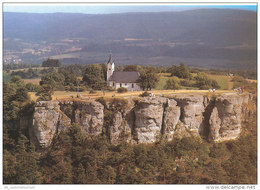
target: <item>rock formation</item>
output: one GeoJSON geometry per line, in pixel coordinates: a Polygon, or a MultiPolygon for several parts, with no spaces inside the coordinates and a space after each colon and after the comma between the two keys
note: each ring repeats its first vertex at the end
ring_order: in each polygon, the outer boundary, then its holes
{"type": "Polygon", "coordinates": [[[241,131],[242,106],[248,103],[248,96],[243,96],[231,93],[226,93],[221,96],[216,98],[215,105],[209,120],[210,127],[209,140],[215,142],[222,142],[222,141],[234,139],[238,137],[241,131]]]}
{"type": "Polygon", "coordinates": [[[59,102],[55,101],[51,102],[52,101],[39,101],[41,102],[37,102],[33,118],[33,126],[30,130],[29,134],[31,139],[35,144],[40,146],[43,147],[49,147],[52,142],[54,135],[58,133],[62,130],[65,130],[70,126],[71,120],[63,113],[60,110],[59,102]]]}
{"type": "Polygon", "coordinates": [[[173,99],[168,99],[167,104],[165,107],[163,115],[163,132],[162,132],[164,136],[163,137],[168,141],[172,140],[177,130],[176,127],[180,119],[181,111],[181,110],[179,106],[177,106],[177,102],[173,99]]]}
{"type": "Polygon", "coordinates": [[[33,123],[30,133],[33,141],[38,143],[42,147],[46,147],[50,145],[54,136],[62,130],[67,130],[71,123],[78,123],[88,136],[96,136],[106,132],[111,143],[116,145],[123,141],[129,143],[153,143],[162,139],[168,141],[172,140],[175,136],[181,137],[187,135],[194,135],[201,136],[211,142],[220,142],[237,138],[241,132],[242,112],[244,105],[248,103],[250,95],[246,94],[226,93],[215,96],[210,96],[195,94],[183,94],[173,95],[167,98],[161,97],[153,97],[137,98],[134,102],[131,98],[127,99],[121,99],[103,100],[101,103],[97,101],[88,101],[38,102],[35,108],[33,123]]]}
{"type": "Polygon", "coordinates": [[[75,112],[74,110],[75,118],[75,123],[77,123],[83,127],[83,132],[84,130],[86,134],[90,136],[94,136],[98,135],[102,133],[103,121],[104,116],[103,114],[104,106],[98,102],[92,101],[90,102],[74,102],[74,107],[76,107],[75,112]]]}
{"type": "Polygon", "coordinates": [[[162,105],[166,103],[166,99],[164,98],[150,98],[152,99],[146,98],[148,99],[144,98],[139,101],[138,102],[136,106],[134,111],[135,115],[135,122],[136,138],[138,143],[151,143],[155,142],[159,140],[161,134],[163,121],[164,105],[162,105]]]}
{"type": "Polygon", "coordinates": [[[123,141],[128,143],[132,143],[136,142],[133,139],[132,133],[134,126],[134,111],[133,113],[134,103],[130,98],[128,101],[126,100],[107,102],[107,109],[111,111],[113,114],[112,118],[113,117],[111,125],[108,126],[108,133],[110,141],[112,144],[116,145],[123,141]]]}

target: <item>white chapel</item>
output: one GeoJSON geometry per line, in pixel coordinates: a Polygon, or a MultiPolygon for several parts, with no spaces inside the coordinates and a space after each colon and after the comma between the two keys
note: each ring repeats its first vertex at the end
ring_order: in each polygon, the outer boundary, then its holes
{"type": "Polygon", "coordinates": [[[139,86],[138,82],[137,82],[140,76],[140,73],[136,71],[115,71],[115,65],[113,61],[112,60],[112,55],[111,53],[108,61],[107,64],[107,80],[108,86],[110,86],[115,89],[117,89],[121,87],[127,88],[129,92],[130,91],[136,91],[141,90],[140,86],[139,86]]]}

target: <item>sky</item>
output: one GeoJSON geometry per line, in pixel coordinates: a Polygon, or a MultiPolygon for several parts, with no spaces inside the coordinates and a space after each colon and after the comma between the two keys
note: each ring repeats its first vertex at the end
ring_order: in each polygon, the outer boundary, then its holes
{"type": "Polygon", "coordinates": [[[28,4],[24,3],[23,4],[7,3],[3,3],[3,12],[16,12],[39,13],[54,13],[58,12],[69,13],[74,13],[97,14],[107,14],[114,13],[137,12],[153,12],[174,11],[178,11],[196,9],[207,8],[238,9],[254,11],[257,11],[257,5],[252,4],[234,5],[229,4],[219,5],[200,5],[192,4],[194,5],[172,4],[115,4],[111,3],[103,4],[95,4],[85,3],[75,4],[71,3],[63,4],[54,4],[50,3],[38,4],[33,3],[28,4]]]}

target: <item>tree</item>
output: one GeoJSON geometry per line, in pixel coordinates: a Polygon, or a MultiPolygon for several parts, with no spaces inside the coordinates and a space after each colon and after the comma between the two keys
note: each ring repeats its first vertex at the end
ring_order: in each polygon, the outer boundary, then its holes
{"type": "Polygon", "coordinates": [[[141,72],[139,80],[138,78],[138,83],[139,83],[141,88],[144,90],[150,90],[155,87],[159,80],[159,75],[158,77],[157,73],[151,72],[150,70],[146,70],[142,72],[141,72]]]}
{"type": "Polygon", "coordinates": [[[57,59],[52,59],[48,58],[47,60],[43,61],[42,66],[43,67],[60,67],[61,66],[61,62],[57,59]]]}
{"type": "Polygon", "coordinates": [[[68,72],[69,73],[79,77],[83,76],[85,68],[85,65],[76,64],[72,64],[72,65],[63,66],[59,68],[59,72],[62,73],[64,71],[68,72]]]}
{"type": "Polygon", "coordinates": [[[114,184],[116,179],[116,174],[115,169],[110,166],[105,166],[107,167],[103,168],[101,174],[102,172],[102,179],[103,183],[108,184],[114,184]]]}
{"type": "Polygon", "coordinates": [[[16,93],[15,97],[16,101],[23,102],[25,102],[29,100],[28,92],[26,88],[25,87],[21,87],[16,90],[16,93]]]}
{"type": "Polygon", "coordinates": [[[74,179],[74,183],[77,184],[85,184],[87,183],[86,176],[86,171],[82,164],[80,162],[79,166],[74,169],[74,177],[75,175],[74,179]]]}
{"type": "Polygon", "coordinates": [[[177,76],[177,77],[185,79],[186,78],[190,78],[191,76],[189,69],[182,61],[179,66],[173,65],[168,69],[168,72],[172,73],[171,74],[171,76],[177,76]]]}
{"type": "Polygon", "coordinates": [[[46,84],[50,86],[54,89],[60,88],[63,87],[63,86],[65,79],[64,75],[61,73],[53,72],[55,73],[50,73],[46,74],[41,77],[40,85],[46,84]]]}
{"type": "Polygon", "coordinates": [[[173,77],[175,78],[168,79],[165,86],[166,89],[171,89],[175,90],[180,89],[179,81],[177,77],[173,77]]]}
{"type": "Polygon", "coordinates": [[[28,91],[29,92],[37,92],[39,89],[39,85],[36,85],[32,83],[27,83],[25,86],[25,87],[28,91]]]}
{"type": "Polygon", "coordinates": [[[103,88],[106,84],[104,76],[105,76],[103,72],[102,66],[97,64],[91,64],[86,67],[85,73],[83,77],[83,81],[90,87],[96,90],[99,90],[103,88]]]}
{"type": "Polygon", "coordinates": [[[48,101],[52,100],[52,96],[54,92],[53,88],[50,85],[44,84],[42,85],[41,85],[37,93],[36,94],[37,96],[41,96],[36,100],[39,101],[48,101]]]}
{"type": "Polygon", "coordinates": [[[136,65],[128,65],[124,67],[123,71],[140,71],[140,67],[139,69],[140,66],[136,65]]]}
{"type": "Polygon", "coordinates": [[[20,76],[16,76],[16,75],[11,78],[11,83],[16,84],[18,86],[24,86],[24,82],[20,76]]]}
{"type": "Polygon", "coordinates": [[[206,74],[207,73],[200,72],[200,74],[199,72],[195,78],[196,81],[195,86],[199,88],[200,89],[206,89],[213,88],[217,89],[220,88],[220,87],[216,81],[212,79],[209,78],[206,74]]]}
{"type": "Polygon", "coordinates": [[[5,152],[4,161],[5,161],[4,166],[4,181],[5,183],[18,184],[32,184],[41,183],[41,174],[39,171],[39,167],[37,163],[39,158],[39,154],[35,152],[35,149],[33,145],[29,143],[29,140],[23,135],[21,135],[18,140],[18,142],[14,152],[13,155],[7,152],[5,152]],[[8,168],[11,171],[7,171],[8,168]]]}
{"type": "Polygon", "coordinates": [[[117,92],[120,93],[124,93],[128,91],[128,89],[123,87],[121,87],[117,89],[117,92]]]}
{"type": "Polygon", "coordinates": [[[190,72],[187,66],[182,62],[181,64],[180,62],[179,71],[179,78],[189,78],[190,76],[190,72]]]}
{"type": "Polygon", "coordinates": [[[22,81],[21,77],[16,76],[12,77],[12,78],[10,83],[4,83],[3,86],[3,105],[4,121],[9,121],[18,119],[18,114],[21,109],[22,106],[24,106],[24,103],[28,101],[29,99],[28,93],[23,81],[22,81]]]}

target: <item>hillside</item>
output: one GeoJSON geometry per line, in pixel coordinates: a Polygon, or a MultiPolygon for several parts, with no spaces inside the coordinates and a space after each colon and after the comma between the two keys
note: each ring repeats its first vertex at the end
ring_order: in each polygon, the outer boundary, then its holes
{"type": "Polygon", "coordinates": [[[56,49],[47,54],[42,55],[38,57],[34,55],[35,60],[48,56],[60,56],[64,63],[83,63],[104,62],[106,54],[111,50],[117,56],[117,61],[121,64],[143,64],[164,65],[177,64],[182,61],[193,66],[201,66],[209,68],[217,68],[256,69],[256,13],[251,11],[224,9],[199,9],[178,12],[140,13],[130,13],[99,15],[57,13],[51,14],[13,13],[4,13],[4,42],[5,50],[32,48],[34,51],[37,47],[32,45],[34,44],[41,46],[55,45],[56,49]],[[74,45],[76,49],[72,55],[68,48],[74,45]],[[71,43],[66,42],[72,39],[71,43]],[[17,41],[12,41],[15,39],[20,39],[17,41]]]}

